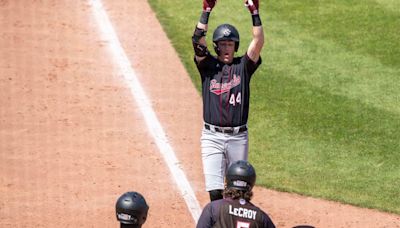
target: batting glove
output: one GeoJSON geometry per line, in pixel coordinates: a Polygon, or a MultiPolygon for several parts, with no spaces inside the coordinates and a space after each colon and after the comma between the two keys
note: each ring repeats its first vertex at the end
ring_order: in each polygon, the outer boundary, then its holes
{"type": "Polygon", "coordinates": [[[245,5],[249,10],[252,15],[260,14],[259,13],[258,11],[259,7],[259,0],[247,0],[245,1],[245,5]]]}
{"type": "Polygon", "coordinates": [[[210,12],[211,12],[211,11],[214,7],[217,1],[218,0],[203,0],[203,11],[210,12]]]}

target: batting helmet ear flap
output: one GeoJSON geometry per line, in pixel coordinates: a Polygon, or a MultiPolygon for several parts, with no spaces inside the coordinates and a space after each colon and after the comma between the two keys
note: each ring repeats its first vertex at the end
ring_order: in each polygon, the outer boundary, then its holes
{"type": "Polygon", "coordinates": [[[217,43],[215,42],[213,42],[213,46],[215,51],[218,56],[220,52],[220,51],[217,43]]]}

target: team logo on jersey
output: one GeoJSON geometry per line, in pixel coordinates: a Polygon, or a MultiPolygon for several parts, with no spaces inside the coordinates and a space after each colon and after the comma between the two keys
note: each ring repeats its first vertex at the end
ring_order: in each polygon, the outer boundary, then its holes
{"type": "Polygon", "coordinates": [[[241,84],[241,77],[234,74],[232,79],[228,82],[222,83],[217,82],[217,80],[213,79],[210,83],[210,92],[211,92],[217,95],[220,95],[229,91],[233,88],[241,84]]]}

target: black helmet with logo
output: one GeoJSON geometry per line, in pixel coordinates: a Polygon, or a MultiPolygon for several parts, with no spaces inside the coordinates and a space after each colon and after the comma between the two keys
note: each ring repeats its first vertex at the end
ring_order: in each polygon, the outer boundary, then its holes
{"type": "Polygon", "coordinates": [[[120,223],[125,225],[125,227],[141,227],[141,225],[145,223],[149,207],[146,202],[144,198],[140,193],[136,192],[126,192],[117,199],[116,206],[116,215],[117,219],[120,223]]]}
{"type": "Polygon", "coordinates": [[[239,33],[237,29],[233,26],[229,24],[221,24],[223,25],[219,25],[215,30],[213,34],[213,42],[214,48],[217,54],[219,53],[218,46],[218,42],[226,40],[235,42],[235,52],[238,50],[240,41],[239,33]]]}
{"type": "Polygon", "coordinates": [[[243,160],[239,160],[231,164],[227,170],[226,179],[227,188],[238,189],[236,190],[247,191],[251,191],[251,190],[255,184],[256,180],[256,173],[254,167],[248,162],[243,160]]]}

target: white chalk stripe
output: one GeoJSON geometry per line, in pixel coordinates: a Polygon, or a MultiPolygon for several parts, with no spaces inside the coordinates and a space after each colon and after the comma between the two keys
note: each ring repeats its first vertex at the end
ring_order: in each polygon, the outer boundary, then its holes
{"type": "Polygon", "coordinates": [[[175,181],[178,186],[190,212],[195,222],[197,222],[201,212],[201,208],[192,188],[183,171],[173,149],[170,144],[158,119],[140,83],[120,42],[104,8],[100,0],[91,0],[91,4],[93,9],[94,15],[102,33],[103,38],[107,40],[115,61],[118,65],[130,89],[131,93],[136,101],[145,120],[146,124],[160,151],[164,158],[175,181]]]}

